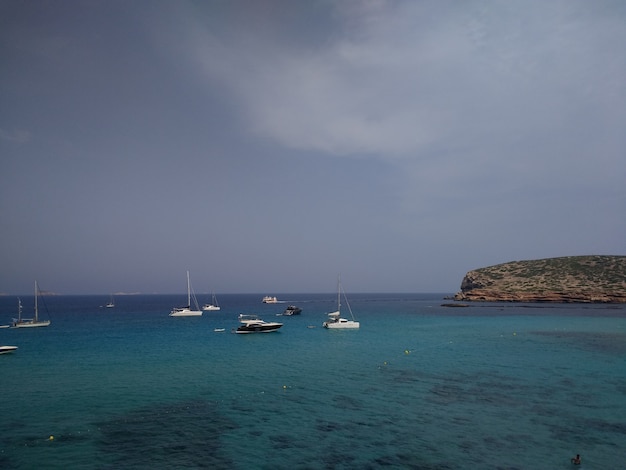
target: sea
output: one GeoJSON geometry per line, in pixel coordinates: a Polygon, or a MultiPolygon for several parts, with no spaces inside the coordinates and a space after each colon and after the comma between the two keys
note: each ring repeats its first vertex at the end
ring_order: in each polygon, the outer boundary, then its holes
{"type": "MultiPolygon", "coordinates": [[[[110,296],[46,296],[39,317],[51,319],[50,327],[25,329],[0,328],[0,345],[18,345],[16,353],[0,355],[0,469],[513,469],[570,469],[572,456],[581,454],[581,469],[626,469],[626,309],[625,305],[473,303],[466,307],[448,307],[443,294],[348,294],[349,306],[361,326],[359,330],[328,330],[321,327],[327,313],[336,309],[336,294],[278,294],[279,304],[262,304],[262,294],[217,295],[222,310],[197,317],[168,317],[172,308],[186,303],[186,295],[117,295],[115,308],[104,308],[110,296]],[[285,324],[278,332],[262,334],[232,334],[241,312],[285,324]],[[291,303],[302,308],[301,316],[280,316],[291,303]]],[[[0,298],[0,324],[8,324],[17,313],[17,297],[4,296],[0,298]]],[[[25,314],[33,311],[33,299],[22,298],[25,314]]],[[[345,303],[341,313],[349,316],[345,303]]]]}

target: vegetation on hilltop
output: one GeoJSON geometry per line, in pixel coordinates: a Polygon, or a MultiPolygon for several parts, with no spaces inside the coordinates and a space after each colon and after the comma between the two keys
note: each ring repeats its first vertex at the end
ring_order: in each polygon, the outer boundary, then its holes
{"type": "Polygon", "coordinates": [[[509,301],[597,302],[626,302],[626,256],[613,256],[593,255],[591,256],[577,256],[520,261],[515,261],[478,269],[468,272],[462,281],[461,291],[454,297],[458,300],[509,301]]]}

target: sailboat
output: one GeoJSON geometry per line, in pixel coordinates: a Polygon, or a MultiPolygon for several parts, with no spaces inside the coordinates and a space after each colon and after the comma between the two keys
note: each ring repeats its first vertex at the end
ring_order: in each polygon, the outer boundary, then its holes
{"type": "Polygon", "coordinates": [[[211,303],[206,303],[202,308],[203,311],[219,311],[220,307],[217,301],[215,293],[212,293],[212,299],[211,303]]]}
{"type": "Polygon", "coordinates": [[[358,329],[360,325],[359,321],[355,321],[345,293],[342,288],[340,278],[338,278],[337,310],[328,314],[328,320],[323,323],[323,327],[329,329],[358,329]],[[352,319],[351,320],[341,317],[341,296],[342,292],[352,319]]]}
{"type": "Polygon", "coordinates": [[[110,301],[104,306],[107,308],[114,308],[115,306],[113,294],[111,294],[110,299],[110,301]]]}
{"type": "Polygon", "coordinates": [[[21,302],[18,298],[18,318],[13,320],[12,327],[15,328],[40,327],[49,326],[51,322],[48,320],[39,320],[38,309],[38,300],[39,292],[38,288],[37,281],[35,281],[35,289],[34,318],[26,319],[21,317],[22,307],[21,302]]]}
{"type": "Polygon", "coordinates": [[[187,307],[174,307],[168,316],[201,316],[202,312],[199,308],[195,294],[192,296],[191,285],[190,280],[189,271],[187,271],[187,290],[188,294],[187,299],[187,307]],[[195,310],[191,310],[191,301],[192,297],[194,299],[195,310]]]}

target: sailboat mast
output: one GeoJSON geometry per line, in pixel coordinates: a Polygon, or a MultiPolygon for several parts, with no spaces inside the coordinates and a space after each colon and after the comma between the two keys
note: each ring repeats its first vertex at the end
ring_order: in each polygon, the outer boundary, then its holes
{"type": "Polygon", "coordinates": [[[341,294],[341,289],[340,276],[338,276],[337,286],[338,296],[337,305],[337,309],[340,313],[341,307],[341,300],[340,302],[341,294]]]}
{"type": "Polygon", "coordinates": [[[188,304],[189,308],[191,306],[190,299],[190,280],[189,271],[187,271],[187,280],[188,300],[188,304]]]}
{"type": "Polygon", "coordinates": [[[38,320],[38,287],[36,279],[35,282],[35,292],[34,311],[34,317],[36,323],[38,320]]]}

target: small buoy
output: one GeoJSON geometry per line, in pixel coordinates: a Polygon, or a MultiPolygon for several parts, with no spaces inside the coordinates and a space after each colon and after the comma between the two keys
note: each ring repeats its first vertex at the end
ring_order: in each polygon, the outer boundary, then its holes
{"type": "Polygon", "coordinates": [[[403,351],[406,353],[404,354],[408,354],[407,355],[411,352],[408,350],[403,351]]]}
{"type": "Polygon", "coordinates": [[[49,438],[50,441],[53,441],[54,440],[54,436],[52,435],[50,435],[49,438]]]}
{"type": "Polygon", "coordinates": [[[287,389],[287,386],[285,385],[283,385],[283,389],[287,389]]]}
{"type": "Polygon", "coordinates": [[[515,333],[514,331],[513,336],[516,336],[516,332],[515,333]]]}

